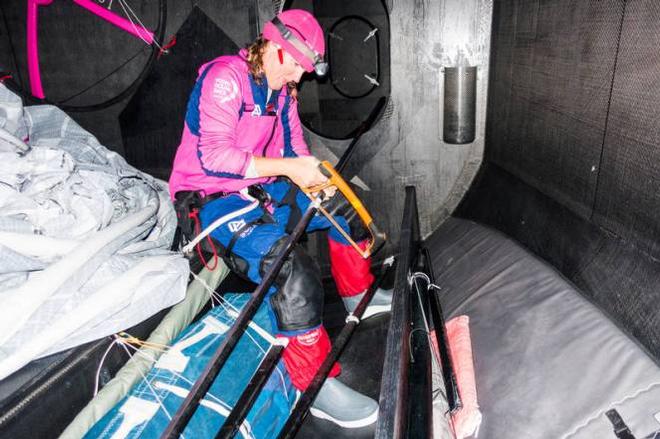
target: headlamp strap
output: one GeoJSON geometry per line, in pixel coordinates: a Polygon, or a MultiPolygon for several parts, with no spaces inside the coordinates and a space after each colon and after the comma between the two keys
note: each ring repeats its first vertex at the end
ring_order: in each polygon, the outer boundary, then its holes
{"type": "Polygon", "coordinates": [[[276,16],[271,21],[276,27],[280,33],[282,37],[290,43],[305,56],[312,61],[314,65],[322,61],[322,57],[311,49],[303,42],[294,35],[289,28],[287,28],[283,22],[276,16]]]}

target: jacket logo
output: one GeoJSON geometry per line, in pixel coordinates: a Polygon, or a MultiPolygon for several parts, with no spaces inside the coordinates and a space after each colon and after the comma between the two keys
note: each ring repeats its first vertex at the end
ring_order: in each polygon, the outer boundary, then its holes
{"type": "Polygon", "coordinates": [[[319,329],[315,329],[307,333],[296,336],[297,341],[304,346],[311,346],[315,344],[319,341],[321,334],[319,329]]]}
{"type": "Polygon", "coordinates": [[[256,117],[261,116],[262,114],[262,113],[260,105],[255,105],[255,106],[252,112],[251,111],[251,116],[256,117]]]}
{"type": "Polygon", "coordinates": [[[213,89],[213,96],[219,100],[221,104],[232,100],[238,95],[238,87],[235,81],[231,80],[227,80],[220,78],[216,78],[213,89]]]}
{"type": "Polygon", "coordinates": [[[250,225],[249,227],[245,227],[247,223],[242,219],[239,220],[228,222],[228,229],[233,233],[241,232],[239,236],[243,238],[247,236],[252,233],[252,232],[256,227],[256,225],[250,225]]]}
{"type": "Polygon", "coordinates": [[[240,220],[232,221],[228,223],[228,227],[231,232],[234,233],[238,231],[243,227],[247,224],[246,223],[245,220],[241,219],[240,220]]]}

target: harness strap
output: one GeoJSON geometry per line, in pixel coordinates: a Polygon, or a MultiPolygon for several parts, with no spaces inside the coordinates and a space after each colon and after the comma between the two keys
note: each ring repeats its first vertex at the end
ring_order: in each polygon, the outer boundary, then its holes
{"type": "Polygon", "coordinates": [[[251,204],[243,208],[223,216],[214,221],[202,231],[197,234],[183,249],[184,253],[188,253],[205,238],[211,234],[216,229],[227,222],[254,209],[260,205],[259,201],[255,199],[251,204]]]}
{"type": "Polygon", "coordinates": [[[635,438],[628,426],[625,423],[616,409],[611,409],[605,413],[607,417],[613,425],[614,429],[614,433],[618,439],[635,439],[635,438]]]}
{"type": "MultiPolygon", "coordinates": [[[[209,271],[213,271],[218,265],[218,254],[214,243],[207,234],[208,243],[212,250],[213,258],[214,262],[213,266],[210,266],[205,259],[202,252],[201,245],[199,243],[195,246],[200,260],[209,271]]],[[[193,208],[189,214],[189,218],[193,219],[195,224],[195,233],[198,234],[200,233],[201,225],[199,218],[199,208],[193,208]]]]}
{"type": "Polygon", "coordinates": [[[274,220],[269,213],[265,205],[271,201],[270,195],[259,185],[257,183],[256,185],[252,185],[247,188],[247,194],[254,199],[259,202],[260,207],[262,208],[263,214],[258,218],[243,225],[237,230],[233,234],[225,250],[229,254],[239,237],[247,230],[251,227],[262,224],[273,223],[274,220]]]}
{"type": "Polygon", "coordinates": [[[290,213],[288,221],[285,227],[286,234],[291,234],[295,226],[300,220],[302,217],[302,212],[296,201],[297,192],[298,190],[296,185],[291,184],[289,189],[286,194],[278,204],[278,206],[282,206],[286,205],[290,207],[290,213]]]}
{"type": "Polygon", "coordinates": [[[221,192],[216,192],[205,196],[199,199],[199,205],[200,209],[206,204],[216,199],[224,197],[231,194],[231,192],[225,192],[219,191],[221,192]]]}

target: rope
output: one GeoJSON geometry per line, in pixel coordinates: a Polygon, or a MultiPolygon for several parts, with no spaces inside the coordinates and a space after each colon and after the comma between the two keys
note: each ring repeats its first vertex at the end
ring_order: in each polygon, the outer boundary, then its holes
{"type": "MultiPolygon", "coordinates": [[[[135,350],[135,355],[141,356],[153,362],[157,362],[155,358],[151,357],[146,353],[138,349],[131,345],[125,345],[135,350]]],[[[212,399],[216,402],[231,411],[231,406],[216,396],[209,392],[205,395],[212,399]]],[[[194,382],[177,372],[172,370],[167,370],[171,373],[176,377],[180,379],[185,382],[191,386],[193,386],[194,382]]]]}
{"type": "MultiPolygon", "coordinates": [[[[212,267],[208,265],[206,260],[203,255],[201,248],[201,239],[195,244],[195,248],[197,252],[200,259],[204,265],[209,271],[214,271],[217,267],[219,262],[219,258],[217,254],[216,248],[210,237],[210,235],[206,235],[206,238],[213,251],[213,259],[214,263],[212,267]]],[[[201,234],[201,223],[199,219],[198,212],[195,208],[190,212],[189,217],[193,219],[195,224],[195,233],[198,238],[201,234]]],[[[185,254],[185,247],[184,252],[185,254]]]]}
{"type": "MultiPolygon", "coordinates": [[[[151,44],[143,38],[140,30],[136,27],[132,17],[134,17],[137,22],[143,29],[147,29],[147,28],[130,6],[125,0],[117,0],[124,11],[134,30],[139,37],[145,44],[149,46],[151,44]]],[[[153,41],[153,45],[159,48],[160,52],[166,50],[159,44],[154,34],[153,41]]]]}
{"type": "Polygon", "coordinates": [[[105,361],[107,356],[114,345],[118,343],[118,339],[114,339],[107,348],[102,356],[95,374],[95,382],[93,395],[96,396],[98,393],[100,385],[100,375],[102,367],[105,361]]]}
{"type": "MultiPolygon", "coordinates": [[[[104,353],[99,363],[96,373],[95,379],[94,396],[98,394],[100,383],[100,373],[108,354],[115,345],[121,346],[130,358],[134,355],[129,351],[128,347],[133,348],[138,353],[142,355],[146,355],[137,348],[129,343],[137,342],[145,345],[154,343],[149,343],[143,342],[136,338],[125,333],[120,333],[121,335],[115,334],[113,340],[104,353]]],[[[162,401],[147,379],[142,370],[138,369],[145,383],[148,387],[159,405],[163,410],[170,421],[172,418],[170,414],[167,410],[162,401]]],[[[147,356],[151,361],[155,361],[155,359],[147,356]]],[[[182,434],[181,437],[185,439],[182,434]]]]}
{"type": "Polygon", "coordinates": [[[121,338],[123,342],[130,344],[136,345],[142,347],[147,347],[156,350],[165,351],[171,348],[169,346],[164,344],[156,343],[140,340],[140,339],[125,332],[121,332],[116,335],[121,338]]]}
{"type": "MultiPolygon", "coordinates": [[[[114,339],[106,349],[97,368],[95,379],[94,396],[98,393],[100,385],[100,373],[108,354],[115,345],[120,345],[129,356],[138,355],[149,360],[150,362],[155,363],[157,359],[139,349],[143,347],[165,352],[173,347],[172,346],[142,340],[126,332],[121,332],[114,335],[114,339]],[[134,351],[132,354],[129,348],[134,351]]],[[[198,281],[209,293],[211,300],[216,300],[232,319],[236,319],[239,310],[233,304],[217,293],[205,281],[195,273],[191,273],[194,279],[198,281]]],[[[288,339],[278,339],[274,337],[254,322],[252,320],[248,326],[272,346],[276,345],[287,346],[288,339]]],[[[139,370],[143,381],[170,422],[173,418],[166,408],[162,400],[143,371],[139,370]]],[[[291,400],[283,373],[280,368],[276,367],[287,401],[291,400]]],[[[264,358],[267,352],[248,330],[244,333],[257,347],[264,358]]],[[[232,407],[208,391],[207,396],[230,411],[232,407]]],[[[195,383],[173,370],[168,371],[192,387],[195,383]]]]}
{"type": "Polygon", "coordinates": [[[183,253],[187,253],[191,252],[193,248],[217,228],[230,220],[242,215],[258,207],[259,207],[259,201],[249,196],[246,191],[241,191],[241,195],[251,198],[254,202],[245,207],[225,215],[217,219],[202,231],[196,235],[194,239],[188,243],[182,249],[183,253]]]}
{"type": "MultiPolygon", "coordinates": [[[[200,282],[200,283],[209,293],[212,300],[215,298],[220,306],[222,306],[232,318],[236,319],[240,310],[233,305],[233,304],[220,295],[216,293],[214,289],[209,286],[206,281],[191,271],[193,278],[200,282]]],[[[272,345],[277,344],[282,344],[278,340],[254,322],[252,321],[247,325],[251,328],[272,345]]],[[[288,393],[284,376],[279,367],[276,368],[281,380],[283,389],[285,390],[285,395],[288,401],[290,401],[290,397],[288,393]]],[[[256,340],[255,340],[248,330],[244,333],[254,342],[265,356],[266,352],[256,340]]]]}
{"type": "MultiPolygon", "coordinates": [[[[101,78],[85,88],[58,102],[61,104],[68,102],[86,92],[99,84],[120,70],[130,62],[134,60],[137,57],[145,52],[145,48],[140,48],[135,54],[131,56],[117,67],[101,78]]],[[[138,23],[145,29],[147,29],[137,15],[125,1],[126,0],[119,0],[119,3],[137,35],[145,43],[148,48],[152,45],[144,39],[141,32],[137,28],[130,14],[132,13],[138,23]]],[[[164,50],[157,40],[155,34],[152,43],[162,51],[164,50]]],[[[107,8],[109,11],[112,7],[113,0],[110,0],[107,8]]],[[[105,0],[99,0],[102,5],[105,0]]]]}
{"type": "MultiPolygon", "coordinates": [[[[172,416],[167,410],[164,404],[149,381],[146,377],[141,369],[138,369],[145,383],[152,393],[159,405],[163,410],[169,421],[172,421],[172,416]]],[[[132,355],[126,346],[131,346],[126,344],[120,343],[120,345],[132,358],[132,355]]],[[[185,438],[182,433],[180,436],[182,439],[186,439],[185,438]]]]}
{"type": "MultiPolygon", "coordinates": [[[[420,309],[421,310],[424,323],[424,330],[430,347],[434,346],[432,341],[430,328],[425,310],[423,304],[419,287],[416,281],[419,278],[424,279],[427,283],[427,291],[433,288],[439,289],[441,288],[431,282],[429,277],[426,273],[420,272],[413,273],[409,273],[408,279],[411,287],[414,285],[420,309]]],[[[431,357],[434,363],[436,370],[439,371],[442,369],[439,354],[435,349],[431,349],[432,354],[431,357]]],[[[409,346],[412,347],[412,337],[414,330],[409,334],[409,346]]],[[[408,349],[411,353],[411,363],[412,361],[412,349],[408,349]]],[[[416,330],[423,330],[420,327],[416,330]]]]}

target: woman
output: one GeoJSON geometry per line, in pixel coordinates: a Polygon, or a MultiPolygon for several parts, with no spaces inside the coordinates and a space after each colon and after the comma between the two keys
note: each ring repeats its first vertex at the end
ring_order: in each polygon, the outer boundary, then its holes
{"type": "MultiPolygon", "coordinates": [[[[222,224],[210,234],[231,267],[257,283],[280,252],[288,235],[309,203],[309,199],[299,190],[325,182],[326,178],[318,169],[318,160],[311,155],[305,143],[298,114],[295,87],[304,73],[324,70],[323,58],[325,47],[322,29],[311,14],[302,10],[287,10],[265,24],[261,38],[235,56],[222,56],[202,66],[189,101],[182,140],[176,154],[169,187],[179,207],[195,197],[201,208],[199,217],[203,228],[222,217],[222,224]]],[[[301,246],[296,245],[269,293],[268,301],[280,335],[288,337],[289,343],[283,354],[283,360],[295,387],[302,391],[306,388],[330,349],[330,341],[322,324],[323,290],[317,265],[301,246]]],[[[359,427],[375,422],[378,406],[375,401],[352,390],[334,378],[341,370],[336,363],[311,412],[345,427],[359,427]]],[[[331,268],[339,292],[351,312],[374,279],[370,271],[370,261],[362,258],[335,229],[330,229],[329,236],[331,268]]],[[[390,292],[378,290],[365,316],[389,310],[391,299],[390,292]]],[[[308,232],[331,227],[323,216],[317,216],[309,223],[308,232]]],[[[364,240],[363,230],[342,218],[344,228],[359,240],[364,240]]],[[[333,196],[331,208],[340,213],[345,207],[333,196]]]]}

